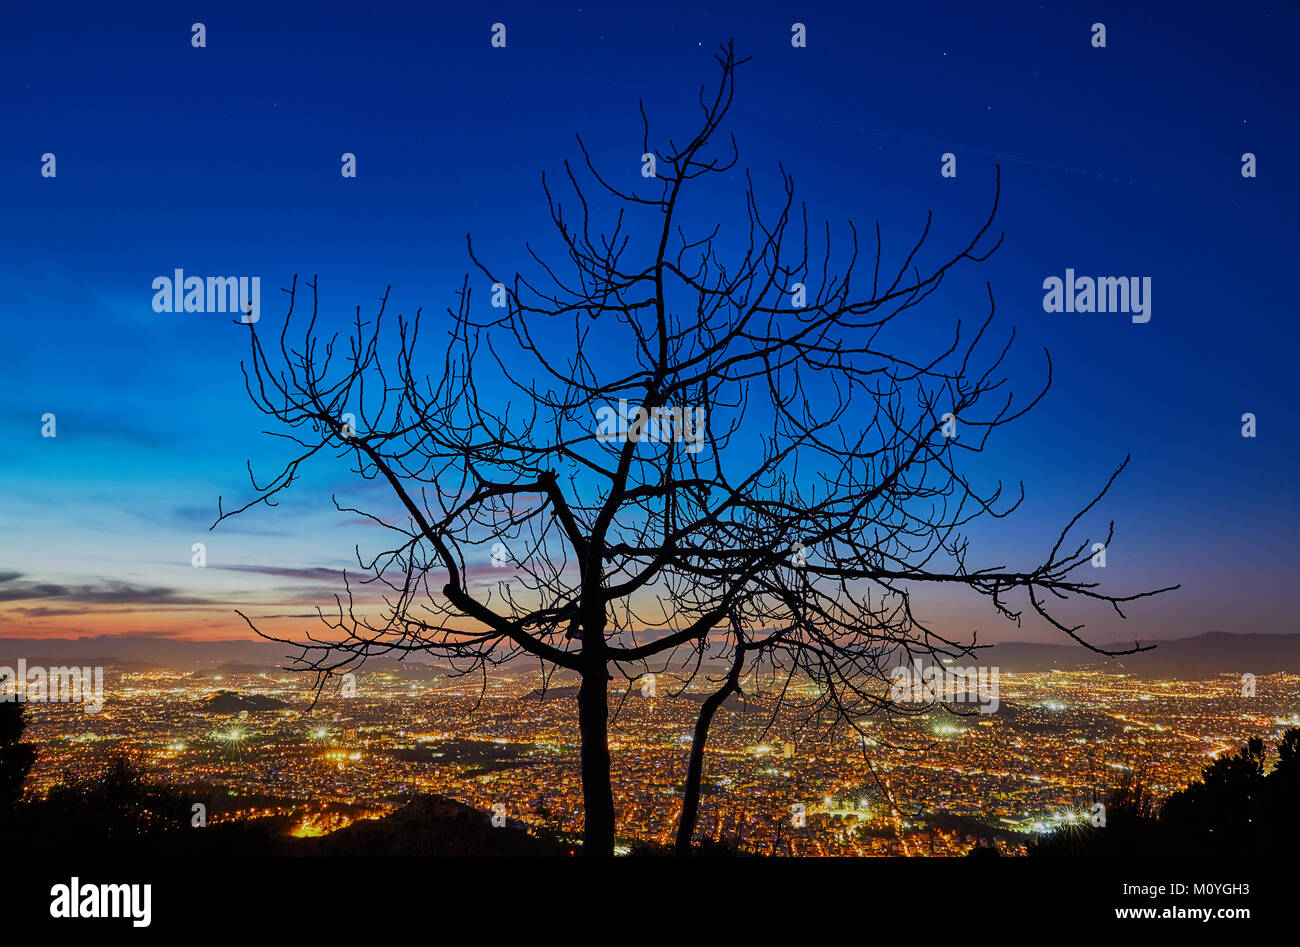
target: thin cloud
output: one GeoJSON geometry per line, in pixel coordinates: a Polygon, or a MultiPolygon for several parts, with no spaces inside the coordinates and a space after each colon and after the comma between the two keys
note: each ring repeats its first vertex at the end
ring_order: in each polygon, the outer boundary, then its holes
{"type": "MultiPolygon", "coordinates": [[[[320,567],[307,567],[303,568],[255,565],[215,565],[208,568],[309,581],[337,583],[343,581],[345,570],[320,567]]],[[[351,570],[350,575],[361,576],[360,570],[351,570]]]]}
{"type": "Polygon", "coordinates": [[[210,599],[180,594],[176,589],[164,587],[144,587],[121,581],[104,579],[93,585],[68,585],[56,583],[20,582],[5,578],[0,584],[0,602],[36,601],[53,599],[100,605],[140,605],[161,606],[214,604],[210,599]]]}

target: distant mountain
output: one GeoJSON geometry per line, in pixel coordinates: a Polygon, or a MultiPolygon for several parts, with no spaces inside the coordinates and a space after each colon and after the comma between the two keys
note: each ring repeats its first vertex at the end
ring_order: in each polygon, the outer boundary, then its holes
{"type": "Polygon", "coordinates": [[[227,676],[278,673],[281,669],[271,666],[232,661],[220,663],[205,669],[193,672],[190,677],[195,680],[204,680],[227,676]]]}
{"type": "MultiPolygon", "coordinates": [[[[1300,634],[1276,634],[1211,632],[1192,637],[1140,643],[1156,645],[1153,650],[1109,658],[1077,645],[1014,643],[1000,644],[979,652],[974,664],[998,667],[1003,672],[1083,669],[1092,668],[1147,678],[1186,680],[1201,680],[1223,674],[1245,674],[1263,675],[1283,672],[1300,673],[1300,634]]],[[[1132,648],[1132,641],[1105,645],[1106,650],[1115,651],[1132,648]]]]}
{"type": "Polygon", "coordinates": [[[175,668],[196,668],[224,662],[242,662],[271,668],[287,662],[287,647],[257,640],[196,641],[150,636],[129,636],[92,636],[40,639],[0,638],[0,659],[23,657],[33,664],[35,656],[88,666],[142,662],[148,665],[175,668]]]}
{"type": "MultiPolygon", "coordinates": [[[[132,669],[165,668],[231,674],[246,674],[278,671],[290,666],[297,654],[292,647],[256,639],[206,641],[184,640],[163,637],[126,635],[122,636],[86,636],[75,638],[0,638],[0,664],[10,666],[21,656],[29,665],[74,664],[85,666],[117,666],[132,669]]],[[[376,659],[366,663],[364,671],[401,673],[417,676],[440,674],[444,671],[430,661],[417,659],[403,662],[389,659],[376,659]]]]}
{"type": "Polygon", "coordinates": [[[292,705],[271,697],[260,695],[241,695],[232,691],[220,691],[201,704],[201,712],[219,714],[237,714],[243,712],[252,712],[287,709],[292,707],[292,705]]]}
{"type": "MultiPolygon", "coordinates": [[[[1300,634],[1278,634],[1213,632],[1186,638],[1142,641],[1157,646],[1150,652],[1109,659],[1076,644],[1011,642],[980,650],[972,663],[996,667],[1008,672],[1091,667],[1141,676],[1183,679],[1202,679],[1224,673],[1268,674],[1283,671],[1300,672],[1300,634]]],[[[144,636],[89,636],[72,639],[28,639],[0,638],[0,665],[13,666],[19,656],[31,665],[74,664],[85,666],[165,667],[214,674],[245,674],[275,671],[291,665],[292,648],[260,640],[196,641],[144,636]]],[[[367,661],[362,671],[393,674],[418,679],[447,675],[449,669],[437,662],[417,659],[403,662],[388,660],[367,661]]],[[[572,697],[566,687],[577,682],[574,674],[561,670],[553,676],[548,699],[572,697]]],[[[517,674],[536,669],[536,658],[522,658],[503,667],[504,673],[517,674]]],[[[725,663],[707,662],[701,670],[716,677],[726,671],[725,663]]],[[[1121,650],[1133,646],[1131,641],[1106,645],[1107,650],[1121,650]]]]}

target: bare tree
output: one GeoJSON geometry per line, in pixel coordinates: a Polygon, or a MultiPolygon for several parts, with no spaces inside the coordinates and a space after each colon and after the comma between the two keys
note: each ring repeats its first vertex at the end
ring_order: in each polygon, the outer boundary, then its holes
{"type": "Polygon", "coordinates": [[[700,178],[725,180],[739,159],[734,137],[713,151],[733,98],[738,59],[729,43],[717,57],[722,77],[712,96],[701,89],[699,129],[683,142],[654,147],[642,108],[646,194],[623,188],[597,170],[580,137],[585,173],[619,209],[602,231],[573,166],[563,165],[575,202],[568,213],[542,176],[565,267],[528,246],[534,274],[504,273],[468,252],[489,286],[491,306],[472,307],[468,276],[446,316],[441,375],[425,376],[421,311],[387,331],[387,291],[372,321],[357,313],[345,342],[317,337],[317,283],[301,344],[286,341],[299,299],[296,276],[276,354],[250,322],[251,359],[243,365],[249,395],[296,448],[283,470],[228,516],[275,498],[317,453],[345,457],[358,477],[385,483],[403,511],[399,518],[337,505],[390,531],[391,548],[357,563],[384,603],[358,604],[350,580],[322,638],[275,639],[301,647],[299,666],[325,679],[379,655],[419,651],[439,655],[458,673],[476,673],[522,656],[577,674],[586,854],[611,854],[616,826],[607,734],[610,682],[617,671],[629,687],[646,673],[673,672],[686,688],[711,656],[726,661],[722,686],[701,708],[689,768],[677,849],[690,850],[708,725],[722,700],[739,689],[749,659],[775,683],[771,704],[854,727],[866,714],[899,709],[883,685],[901,655],[969,654],[976,643],[947,637],[917,620],[910,596],[921,585],[959,585],[984,595],[1006,619],[1020,620],[1013,594],[1066,635],[1082,640],[1048,603],[1076,597],[1119,606],[1149,593],[1113,597],[1074,573],[1089,561],[1089,543],[1069,544],[1066,537],[1097,499],[1071,518],[1043,562],[1024,570],[968,565],[966,524],[1011,513],[1024,496],[976,488],[958,467],[962,452],[981,452],[995,429],[1015,420],[1041,399],[1050,383],[1019,405],[997,374],[1011,344],[986,341],[994,310],[970,333],[958,321],[950,338],[922,354],[906,322],[955,266],[983,262],[1002,240],[989,236],[998,198],[974,238],[921,271],[931,219],[895,267],[887,267],[878,223],[869,253],[870,282],[856,277],[860,238],[853,224],[838,255],[827,223],[817,243],[782,167],[783,198],[774,214],[762,214],[748,172],[744,218],[693,234],[684,199],[708,193],[700,178]],[[490,553],[511,563],[511,579],[475,585],[490,553]],[[813,682],[814,699],[790,697],[790,681],[813,682]]]}

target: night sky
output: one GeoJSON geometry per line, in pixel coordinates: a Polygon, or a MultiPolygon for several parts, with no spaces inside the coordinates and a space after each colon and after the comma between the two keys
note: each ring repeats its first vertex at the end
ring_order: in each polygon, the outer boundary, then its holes
{"type": "MultiPolygon", "coordinates": [[[[1031,566],[1128,453],[1133,460],[1092,523],[1117,522],[1104,580],[1117,593],[1182,582],[1183,589],[1091,626],[1093,641],[1181,636],[1208,631],[1296,631],[1299,492],[1296,488],[1294,226],[1298,211],[1294,3],[1166,4],[1138,13],[1128,3],[497,4],[467,13],[426,4],[294,5],[168,3],[120,8],[103,4],[13,5],[0,32],[0,305],[6,336],[0,351],[0,636],[148,633],[223,639],[246,632],[234,607],[262,616],[307,614],[342,585],[338,573],[373,536],[331,506],[329,492],[391,509],[373,486],[359,492],[340,464],[320,463],[272,510],[255,510],[210,532],[218,498],[248,497],[245,460],[269,474],[285,456],[242,389],[248,334],[220,313],[154,313],[152,280],[169,275],[260,275],[263,327],[283,319],[283,286],[318,273],[326,323],[371,311],[390,283],[392,311],[443,313],[468,272],[482,307],[489,286],[470,264],[464,240],[504,269],[522,265],[524,243],[556,253],[540,177],[580,157],[573,134],[581,132],[598,166],[632,190],[641,186],[639,98],[663,139],[695,129],[699,85],[715,85],[717,45],[733,37],[744,65],[727,127],[742,151],[738,170],[696,195],[691,220],[722,224],[722,251],[744,236],[743,167],[773,203],[778,161],[791,173],[813,223],[880,225],[895,267],[934,210],[930,262],[963,243],[984,221],[1000,164],[1002,247],[987,264],[961,268],[931,301],[918,331],[984,316],[991,282],[1000,330],[1018,333],[1008,370],[1017,393],[1037,390],[1049,348],[1056,370],[1051,394],[971,466],[979,479],[1024,481],[1028,498],[1017,516],[973,531],[984,563],[1031,566]],[[1070,268],[1080,275],[1151,277],[1151,321],[1135,325],[1125,313],[1045,313],[1043,281],[1070,268]],[[208,569],[191,568],[191,543],[207,543],[208,569]],[[790,46],[793,22],[807,25],[807,48],[790,46]],[[507,48],[490,46],[492,23],[506,24],[507,48]],[[944,152],[957,155],[957,177],[939,176],[944,152]],[[342,153],[356,154],[357,178],[340,175],[342,153]],[[190,45],[193,22],[206,24],[207,48],[190,45]],[[1242,153],[1256,154],[1258,177],[1242,177],[1242,153]],[[1106,48],[1091,46],[1092,23],[1106,24],[1106,48]],[[40,436],[45,412],[57,416],[57,438],[40,436]],[[42,177],[42,154],[56,155],[57,177],[42,177]],[[1245,412],[1257,415],[1257,437],[1241,436],[1245,412]]],[[[921,609],[943,627],[988,629],[994,639],[1060,640],[1039,627],[998,624],[960,598],[936,597],[921,609]]]]}

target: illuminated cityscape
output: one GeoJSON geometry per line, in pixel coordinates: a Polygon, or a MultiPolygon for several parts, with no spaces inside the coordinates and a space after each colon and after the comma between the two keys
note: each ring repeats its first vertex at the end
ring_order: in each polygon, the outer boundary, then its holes
{"type": "MultiPolygon", "coordinates": [[[[1034,834],[1082,822],[1128,770],[1138,770],[1161,797],[1183,788],[1214,759],[1254,736],[1272,738],[1300,723],[1297,674],[1260,676],[1254,696],[1243,697],[1240,679],[1230,675],[1200,682],[1152,681],[1097,670],[1003,674],[997,713],[957,715],[938,708],[914,717],[860,721],[865,739],[840,727],[828,733],[770,718],[755,704],[728,703],[715,719],[706,753],[698,838],[723,842],[740,852],[785,855],[957,855],[988,844],[1007,854],[1022,854],[1034,834]]],[[[537,673],[505,674],[480,680],[439,677],[429,671],[360,673],[354,697],[322,696],[313,708],[308,678],[283,671],[203,674],[177,670],[109,668],[106,706],[100,714],[85,714],[78,705],[29,703],[27,736],[38,752],[26,789],[37,797],[68,777],[93,775],[113,756],[127,756],[153,780],[179,788],[212,807],[213,821],[287,817],[293,836],[314,836],[389,813],[423,793],[442,794],[490,814],[499,806],[511,820],[564,837],[581,836],[582,812],[575,704],[568,689],[554,687],[540,700],[537,673]]],[[[653,699],[632,688],[624,701],[612,698],[610,738],[620,851],[635,843],[670,846],[676,829],[687,753],[701,695],[665,696],[663,684],[653,699]]]]}

